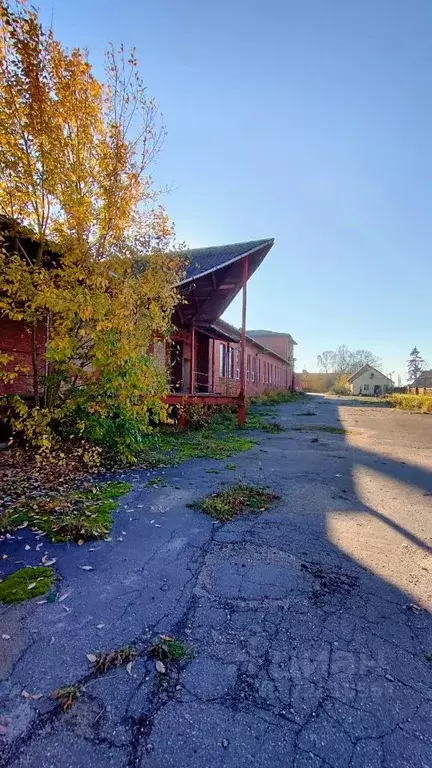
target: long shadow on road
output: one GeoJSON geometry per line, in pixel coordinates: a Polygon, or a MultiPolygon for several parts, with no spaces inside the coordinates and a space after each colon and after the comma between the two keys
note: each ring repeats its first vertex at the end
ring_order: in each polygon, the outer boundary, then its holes
{"type": "Polygon", "coordinates": [[[215,462],[196,461],[165,471],[166,488],[147,488],[148,471],[130,473],[135,486],[118,515],[111,542],[80,548],[51,547],[48,553],[58,552],[70,613],[55,604],[42,613],[29,608],[5,612],[0,618],[10,625],[21,620],[24,642],[0,690],[0,701],[13,719],[0,765],[10,768],[98,765],[161,768],[245,767],[342,768],[429,768],[432,764],[432,688],[431,684],[432,622],[427,609],[431,590],[430,523],[432,476],[413,436],[413,448],[399,446],[399,418],[376,407],[362,412],[344,402],[318,397],[310,401],[316,416],[303,416],[303,404],[280,406],[277,414],[286,431],[263,437],[253,451],[235,457],[236,471],[215,462]],[[43,692],[85,676],[85,652],[143,640],[155,631],[172,633],[194,648],[194,658],[162,682],[150,661],[140,657],[131,674],[119,669],[90,681],[70,713],[60,717],[56,710],[19,699],[22,687],[43,692]],[[234,479],[267,484],[282,497],[272,510],[221,525],[186,507],[187,503],[234,479]],[[344,434],[315,430],[316,425],[347,429],[344,434]],[[391,438],[382,419],[389,419],[396,432],[391,438]],[[89,575],[79,569],[87,561],[95,568],[89,575]]]}

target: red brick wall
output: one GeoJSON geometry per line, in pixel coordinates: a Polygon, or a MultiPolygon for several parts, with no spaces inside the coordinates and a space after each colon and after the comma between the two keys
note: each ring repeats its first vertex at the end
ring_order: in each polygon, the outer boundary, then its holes
{"type": "MultiPolygon", "coordinates": [[[[33,380],[31,354],[31,337],[30,332],[26,327],[24,323],[20,321],[14,321],[4,317],[0,319],[0,352],[13,356],[13,360],[7,367],[8,370],[13,370],[16,365],[24,366],[28,369],[26,373],[21,373],[10,383],[6,384],[0,380],[0,395],[10,394],[33,395],[33,380]]],[[[44,371],[44,363],[43,354],[45,342],[45,329],[43,325],[38,330],[38,339],[39,364],[40,374],[42,375],[44,371]]]]}
{"type": "MultiPolygon", "coordinates": [[[[270,352],[264,352],[255,345],[248,343],[246,349],[246,390],[248,397],[268,391],[281,391],[289,389],[293,382],[293,373],[292,368],[270,352]]],[[[225,353],[225,375],[221,377],[220,358],[220,352],[221,346],[227,349],[227,344],[214,340],[210,345],[210,360],[213,360],[212,353],[214,344],[215,350],[215,374],[212,389],[216,393],[233,395],[238,394],[240,386],[237,358],[237,354],[240,349],[240,344],[230,344],[230,349],[234,350],[233,363],[228,369],[227,355],[225,353]]]]}
{"type": "Polygon", "coordinates": [[[279,335],[269,334],[270,335],[263,334],[258,336],[254,335],[254,338],[261,344],[282,357],[290,359],[293,355],[293,346],[292,342],[287,335],[283,334],[279,335]]]}

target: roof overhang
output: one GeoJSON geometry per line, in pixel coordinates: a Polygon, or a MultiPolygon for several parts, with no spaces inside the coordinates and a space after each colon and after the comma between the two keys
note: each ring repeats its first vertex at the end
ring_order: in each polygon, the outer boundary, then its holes
{"type": "Polygon", "coordinates": [[[243,260],[248,257],[248,279],[255,272],[273,245],[273,240],[268,240],[217,267],[198,274],[192,278],[182,280],[179,284],[179,290],[182,300],[174,312],[174,322],[179,326],[192,324],[208,326],[213,324],[227,308],[241,289],[243,280],[242,275],[243,260]]]}

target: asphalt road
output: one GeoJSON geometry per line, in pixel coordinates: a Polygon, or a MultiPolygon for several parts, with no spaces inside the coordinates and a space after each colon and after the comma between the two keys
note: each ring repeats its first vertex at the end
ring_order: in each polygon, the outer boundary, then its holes
{"type": "MultiPolygon", "coordinates": [[[[57,559],[65,601],[39,605],[34,600],[24,605],[0,609],[0,725],[0,766],[11,768],[108,768],[223,768],[289,768],[431,768],[432,760],[432,625],[430,610],[432,599],[432,416],[414,416],[348,400],[315,396],[304,403],[281,406],[276,411],[285,431],[261,435],[254,450],[232,458],[236,471],[226,469],[224,461],[192,461],[164,473],[166,487],[147,487],[148,471],[129,472],[134,485],[117,514],[111,541],[75,546],[47,545],[46,552],[57,559]],[[144,654],[133,663],[130,673],[123,667],[98,676],[91,673],[85,654],[134,642],[143,650],[154,632],[171,633],[194,649],[194,658],[161,676],[144,654]],[[236,479],[268,485],[282,497],[271,510],[224,524],[215,523],[185,504],[236,479]],[[68,713],[62,714],[48,695],[53,689],[78,682],[83,693],[68,713]],[[346,429],[344,434],[293,428],[325,425],[346,429]],[[36,700],[22,697],[22,691],[44,695],[36,700]]],[[[0,553],[30,563],[38,562],[34,540],[28,534],[23,538],[0,542],[0,553]]]]}

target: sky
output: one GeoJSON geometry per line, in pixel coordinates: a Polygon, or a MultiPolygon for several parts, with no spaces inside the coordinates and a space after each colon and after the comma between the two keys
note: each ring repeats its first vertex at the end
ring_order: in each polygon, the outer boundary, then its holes
{"type": "MultiPolygon", "coordinates": [[[[44,21],[52,21],[58,38],[68,47],[86,46],[97,75],[102,76],[103,54],[107,42],[136,46],[144,82],[161,107],[168,134],[158,161],[152,172],[157,185],[172,188],[163,200],[175,224],[178,238],[193,247],[275,237],[275,245],[249,283],[248,326],[291,333],[296,341],[296,369],[316,370],[316,355],[341,344],[370,350],[382,360],[382,370],[405,376],[407,357],[415,344],[432,367],[432,249],[432,0],[122,0],[36,0],[44,21]]],[[[240,303],[237,298],[224,317],[235,325],[240,325],[240,303]]]]}

